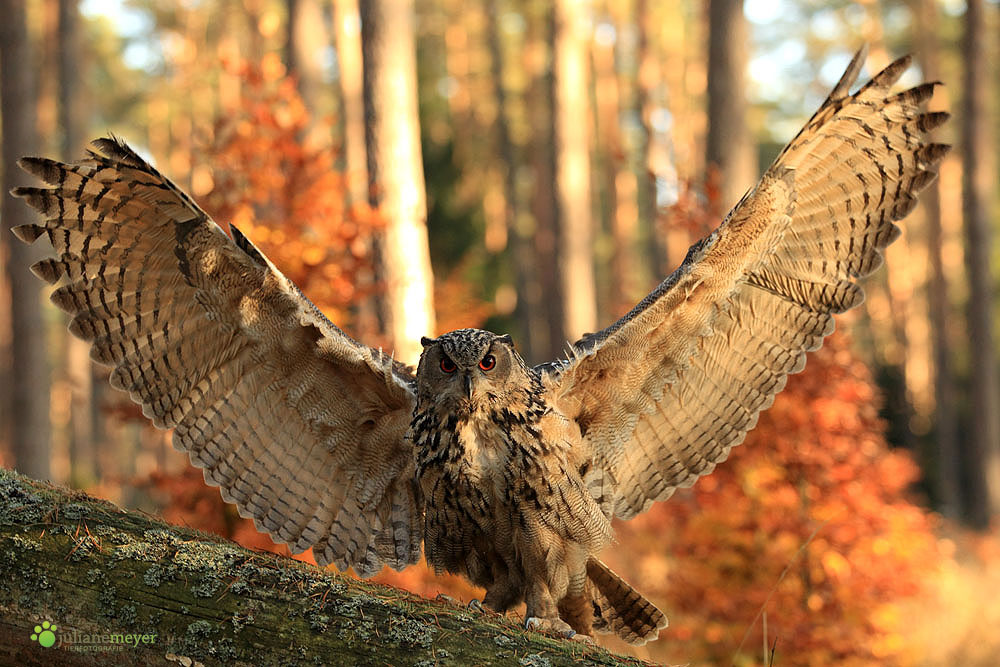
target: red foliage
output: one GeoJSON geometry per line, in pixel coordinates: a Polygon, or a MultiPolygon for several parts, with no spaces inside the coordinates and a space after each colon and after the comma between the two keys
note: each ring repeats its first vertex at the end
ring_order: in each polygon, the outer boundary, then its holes
{"type": "Polygon", "coordinates": [[[373,262],[370,252],[372,234],[382,225],[379,217],[363,202],[348,206],[346,176],[335,168],[337,150],[329,143],[318,145],[309,139],[321,133],[309,133],[310,115],[297,92],[294,80],[284,75],[284,69],[274,62],[260,67],[243,63],[235,68],[243,83],[241,105],[217,119],[213,143],[206,148],[204,162],[213,166],[213,187],[201,202],[217,221],[233,223],[271,259],[278,268],[330,317],[341,326],[350,324],[349,307],[370,296],[373,289],[373,262]]]}
{"type": "Polygon", "coordinates": [[[908,455],[888,450],[878,412],[878,396],[868,370],[851,351],[845,335],[835,335],[810,358],[806,372],[789,378],[787,387],[728,461],[690,490],[618,529],[621,551],[632,555],[618,564],[623,573],[660,601],[671,622],[664,641],[684,659],[721,663],[751,664],[762,659],[762,626],[757,614],[766,611],[768,642],[776,642],[778,664],[890,664],[903,653],[899,604],[917,593],[941,559],[929,514],[906,499],[906,491],[919,472],[908,455]]]}

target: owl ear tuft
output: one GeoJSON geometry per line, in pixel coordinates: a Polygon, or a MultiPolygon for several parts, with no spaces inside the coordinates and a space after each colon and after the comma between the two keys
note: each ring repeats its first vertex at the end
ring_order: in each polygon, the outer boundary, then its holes
{"type": "Polygon", "coordinates": [[[508,345],[513,346],[513,342],[512,337],[508,334],[504,334],[502,335],[497,335],[494,340],[505,343],[508,345]]]}
{"type": "Polygon", "coordinates": [[[437,338],[430,338],[422,335],[420,343],[425,348],[437,342],[437,338]]]}

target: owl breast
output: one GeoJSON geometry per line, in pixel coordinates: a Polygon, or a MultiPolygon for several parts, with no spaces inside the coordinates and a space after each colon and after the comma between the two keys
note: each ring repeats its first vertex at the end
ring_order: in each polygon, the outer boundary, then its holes
{"type": "Polygon", "coordinates": [[[425,501],[425,556],[436,570],[465,575],[476,584],[488,588],[496,581],[516,582],[522,580],[527,567],[523,556],[530,553],[548,553],[554,563],[563,563],[565,550],[574,544],[592,553],[603,547],[611,538],[610,524],[577,473],[574,443],[580,432],[570,429],[571,422],[555,412],[540,410],[535,414],[514,413],[457,416],[418,413],[411,425],[417,454],[417,476],[425,501]]]}
{"type": "Polygon", "coordinates": [[[464,418],[449,416],[442,418],[430,413],[416,416],[413,423],[413,434],[417,455],[417,479],[425,498],[425,554],[428,562],[437,570],[466,575],[480,586],[488,586],[500,570],[507,572],[515,565],[504,556],[514,554],[512,535],[516,512],[511,512],[513,485],[517,472],[511,465],[511,434],[491,422],[468,416],[464,418]]]}

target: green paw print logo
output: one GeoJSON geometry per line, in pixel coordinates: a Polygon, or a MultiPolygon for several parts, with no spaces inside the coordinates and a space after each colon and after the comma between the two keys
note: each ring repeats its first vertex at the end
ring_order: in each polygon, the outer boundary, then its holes
{"type": "Polygon", "coordinates": [[[43,647],[52,647],[56,641],[56,637],[54,633],[57,629],[57,626],[48,622],[50,621],[45,621],[40,625],[34,626],[34,631],[31,635],[31,640],[36,641],[43,647]]]}

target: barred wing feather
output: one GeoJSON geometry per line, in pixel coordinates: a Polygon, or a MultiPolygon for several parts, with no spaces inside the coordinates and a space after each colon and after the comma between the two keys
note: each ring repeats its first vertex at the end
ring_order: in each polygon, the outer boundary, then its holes
{"type": "Polygon", "coordinates": [[[49,283],[62,282],[51,299],[71,316],[71,332],[93,343],[92,358],[112,367],[111,384],[129,393],[158,428],[174,428],[173,441],[241,513],[296,553],[313,547],[317,562],[372,575],[384,563],[399,569],[419,559],[422,533],[422,505],[413,481],[414,450],[406,435],[414,400],[411,372],[390,358],[351,339],[329,321],[234,227],[232,240],[195,203],[120,140],[98,139],[86,160],[71,165],[41,158],[24,158],[19,165],[49,185],[15,189],[45,220],[13,230],[26,243],[46,235],[56,254],[31,268],[49,283]]]}
{"type": "Polygon", "coordinates": [[[786,376],[804,368],[806,351],[818,348],[834,326],[833,315],[859,305],[864,297],[857,280],[882,264],[882,250],[900,234],[894,222],[906,216],[916,204],[915,195],[933,179],[947,146],[929,143],[927,133],[946,119],[948,114],[921,111],[935,84],[928,83],[897,94],[888,92],[910,62],[907,57],[894,62],[851,96],[848,90],[858,76],[865,53],[860,51],[823,105],[714,233],[691,248],[682,266],[617,323],[576,343],[568,360],[542,367],[549,400],[580,425],[591,462],[585,480],[609,513],[628,519],[714,469],[745,436],[785,384],[786,376]]]}

